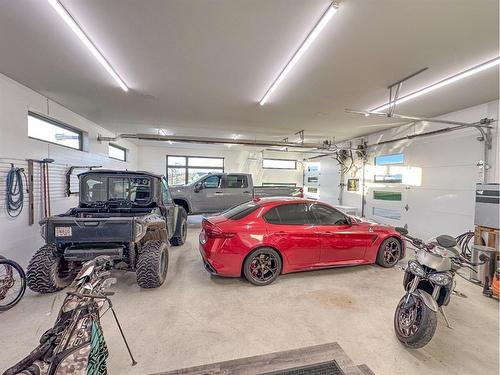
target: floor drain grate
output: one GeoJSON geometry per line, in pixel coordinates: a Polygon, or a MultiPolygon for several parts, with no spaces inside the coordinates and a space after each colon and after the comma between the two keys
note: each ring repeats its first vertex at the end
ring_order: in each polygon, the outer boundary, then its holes
{"type": "Polygon", "coordinates": [[[339,366],[336,361],[330,361],[326,362],[320,363],[310,365],[297,367],[289,369],[281,370],[263,374],[261,375],[345,375],[341,368],[339,366]]]}

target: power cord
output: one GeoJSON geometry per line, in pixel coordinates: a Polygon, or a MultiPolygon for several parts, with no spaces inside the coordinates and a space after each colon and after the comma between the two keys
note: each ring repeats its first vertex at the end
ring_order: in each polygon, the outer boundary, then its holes
{"type": "Polygon", "coordinates": [[[10,217],[14,218],[19,216],[23,209],[24,202],[24,198],[23,175],[27,186],[27,179],[23,168],[18,168],[11,164],[11,168],[7,174],[6,183],[6,207],[7,213],[10,217]]]}

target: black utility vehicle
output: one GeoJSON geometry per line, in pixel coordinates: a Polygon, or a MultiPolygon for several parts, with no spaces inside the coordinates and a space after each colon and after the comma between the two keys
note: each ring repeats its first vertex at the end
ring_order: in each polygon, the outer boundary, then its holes
{"type": "Polygon", "coordinates": [[[115,268],[135,271],[138,285],[143,288],[153,288],[161,286],[166,277],[168,265],[168,245],[180,246],[185,242],[187,231],[187,214],[183,208],[173,203],[166,180],[161,176],[145,172],[102,170],[93,170],[79,175],[80,189],[79,205],[64,214],[50,217],[40,222],[42,236],[46,242],[33,256],[29,263],[27,271],[27,284],[31,290],[41,293],[55,292],[69,285],[81,267],[82,263],[101,255],[110,256],[115,268]]]}

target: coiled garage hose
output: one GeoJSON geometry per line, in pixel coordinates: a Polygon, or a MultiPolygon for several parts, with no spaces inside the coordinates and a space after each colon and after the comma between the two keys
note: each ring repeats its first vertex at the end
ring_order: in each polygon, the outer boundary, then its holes
{"type": "Polygon", "coordinates": [[[15,167],[14,165],[11,165],[11,168],[7,174],[6,183],[6,209],[9,216],[14,218],[19,216],[22,211],[24,203],[24,197],[23,176],[27,183],[26,176],[24,173],[24,169],[15,167]]]}

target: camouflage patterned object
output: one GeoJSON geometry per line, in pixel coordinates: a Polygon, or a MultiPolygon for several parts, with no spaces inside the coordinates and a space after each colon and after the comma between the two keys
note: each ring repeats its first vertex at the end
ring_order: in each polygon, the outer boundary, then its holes
{"type": "Polygon", "coordinates": [[[4,375],[24,374],[29,375],[103,375],[107,374],[106,360],[108,353],[100,323],[100,312],[107,299],[103,293],[113,282],[107,269],[108,261],[107,257],[99,257],[84,264],[73,284],[75,288],[74,292],[69,292],[64,301],[54,326],[43,334],[40,340],[40,345],[32,351],[29,355],[12,367],[5,371],[4,375]]]}

